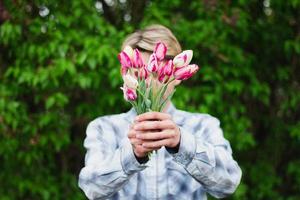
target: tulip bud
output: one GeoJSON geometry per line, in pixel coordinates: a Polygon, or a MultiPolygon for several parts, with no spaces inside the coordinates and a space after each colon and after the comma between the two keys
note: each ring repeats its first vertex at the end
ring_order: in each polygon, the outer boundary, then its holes
{"type": "Polygon", "coordinates": [[[199,66],[195,64],[191,64],[190,66],[189,64],[191,71],[191,73],[194,74],[199,70],[199,66]]]}
{"type": "Polygon", "coordinates": [[[191,77],[197,72],[199,68],[196,64],[192,64],[192,65],[185,66],[180,68],[176,68],[173,75],[174,75],[175,79],[180,80],[185,80],[191,77]]]}
{"type": "Polygon", "coordinates": [[[144,63],[141,55],[138,49],[134,49],[133,54],[133,67],[138,68],[140,68],[144,66],[144,63]]]}
{"type": "Polygon", "coordinates": [[[128,87],[134,89],[136,89],[138,85],[138,81],[132,76],[129,74],[127,74],[123,76],[124,84],[128,87]]]}
{"type": "Polygon", "coordinates": [[[158,78],[159,82],[164,83],[165,81],[166,76],[163,74],[159,75],[158,78]]]}
{"type": "Polygon", "coordinates": [[[147,70],[150,72],[157,72],[158,68],[158,64],[156,54],[154,53],[152,54],[151,55],[149,59],[148,65],[147,66],[147,70]]]}
{"type": "Polygon", "coordinates": [[[122,69],[121,70],[122,74],[126,74],[126,73],[129,67],[130,68],[132,65],[132,63],[129,56],[123,51],[118,55],[118,58],[121,64],[122,69]]]}
{"type": "Polygon", "coordinates": [[[125,46],[125,47],[123,51],[128,55],[130,59],[133,57],[133,48],[132,50],[131,46],[125,46]]]}
{"type": "Polygon", "coordinates": [[[135,101],[137,98],[137,94],[135,90],[127,87],[124,85],[125,86],[120,88],[123,90],[124,99],[127,101],[135,101]]]}
{"type": "Polygon", "coordinates": [[[176,56],[173,60],[174,66],[176,67],[180,67],[187,66],[190,62],[193,56],[193,51],[191,50],[186,50],[176,56]]]}
{"type": "Polygon", "coordinates": [[[171,76],[173,72],[174,67],[173,62],[172,60],[168,60],[166,64],[165,64],[163,68],[164,72],[163,73],[168,76],[171,76]]]}
{"type": "Polygon", "coordinates": [[[163,60],[166,54],[167,50],[167,48],[165,44],[161,42],[159,42],[158,44],[157,42],[154,52],[155,53],[157,58],[159,61],[163,60]]]}
{"type": "Polygon", "coordinates": [[[165,75],[164,71],[165,65],[162,65],[162,62],[160,66],[159,65],[158,74],[158,80],[161,82],[163,82],[166,75],[165,75]]]}
{"type": "Polygon", "coordinates": [[[142,67],[141,69],[140,67],[139,74],[140,79],[147,79],[148,75],[148,72],[146,68],[144,67],[142,67]]]}

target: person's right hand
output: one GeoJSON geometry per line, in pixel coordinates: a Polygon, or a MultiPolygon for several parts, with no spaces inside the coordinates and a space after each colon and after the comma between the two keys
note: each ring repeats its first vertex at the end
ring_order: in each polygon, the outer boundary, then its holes
{"type": "Polygon", "coordinates": [[[157,150],[161,147],[157,148],[147,148],[142,146],[143,142],[143,140],[136,138],[136,133],[137,135],[139,131],[134,130],[133,128],[134,124],[133,123],[130,127],[128,134],[128,137],[132,145],[134,153],[137,156],[135,157],[142,158],[147,157],[148,153],[154,151],[152,150],[157,150]]]}

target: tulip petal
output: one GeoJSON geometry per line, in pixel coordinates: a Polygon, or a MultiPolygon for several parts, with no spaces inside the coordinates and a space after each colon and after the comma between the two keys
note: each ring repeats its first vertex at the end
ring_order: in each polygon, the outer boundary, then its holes
{"type": "Polygon", "coordinates": [[[158,64],[156,54],[154,53],[152,54],[151,55],[149,59],[148,65],[147,66],[147,70],[150,72],[157,72],[158,68],[158,64]]]}
{"type": "Polygon", "coordinates": [[[166,54],[167,50],[167,48],[165,44],[161,42],[159,42],[158,44],[157,42],[154,52],[156,54],[157,58],[159,61],[163,60],[166,54]]]}
{"type": "Polygon", "coordinates": [[[120,88],[123,90],[124,99],[127,101],[135,101],[137,98],[137,94],[135,90],[127,87],[126,86],[125,84],[123,87],[120,88]]]}
{"type": "Polygon", "coordinates": [[[146,68],[145,67],[141,67],[143,68],[140,68],[139,73],[139,77],[142,79],[147,79],[148,75],[148,72],[146,68]]]}
{"type": "Polygon", "coordinates": [[[130,68],[132,65],[132,63],[130,58],[123,50],[120,54],[119,52],[118,58],[120,62],[122,67],[126,68],[130,68]]]}
{"type": "Polygon", "coordinates": [[[122,76],[126,74],[128,70],[128,68],[121,66],[120,70],[121,69],[120,71],[122,76]]]}
{"type": "Polygon", "coordinates": [[[164,82],[166,76],[163,74],[162,74],[158,76],[158,80],[162,83],[164,82]]]}
{"type": "Polygon", "coordinates": [[[133,54],[133,66],[136,68],[140,68],[144,66],[144,63],[141,55],[138,49],[134,49],[133,54]]]}
{"type": "Polygon", "coordinates": [[[191,62],[193,55],[193,51],[191,50],[186,50],[176,56],[175,57],[173,60],[174,66],[177,67],[182,67],[187,65],[191,62]]]}
{"type": "Polygon", "coordinates": [[[132,76],[128,73],[122,77],[124,81],[124,84],[128,87],[134,89],[136,89],[138,85],[138,81],[132,76]]]}
{"type": "Polygon", "coordinates": [[[165,64],[164,69],[164,74],[168,76],[171,76],[173,72],[174,67],[173,62],[172,60],[167,60],[169,61],[165,64]]]}
{"type": "Polygon", "coordinates": [[[130,60],[133,56],[133,48],[132,50],[131,46],[124,46],[126,47],[122,50],[129,56],[130,60]]]}
{"type": "Polygon", "coordinates": [[[180,68],[176,68],[173,75],[174,75],[175,79],[180,80],[185,80],[191,77],[197,72],[199,68],[196,64],[192,64],[192,65],[185,66],[180,68]]]}
{"type": "Polygon", "coordinates": [[[126,92],[126,96],[128,101],[133,101],[137,99],[137,96],[136,91],[130,88],[128,88],[126,92]]]}
{"type": "Polygon", "coordinates": [[[189,64],[191,71],[191,73],[194,74],[199,70],[199,66],[195,64],[191,64],[190,66],[189,64]]]}

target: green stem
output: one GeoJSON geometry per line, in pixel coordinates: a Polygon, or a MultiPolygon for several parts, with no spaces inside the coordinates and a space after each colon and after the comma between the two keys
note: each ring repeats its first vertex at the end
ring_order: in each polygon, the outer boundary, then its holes
{"type": "Polygon", "coordinates": [[[136,90],[140,93],[143,98],[146,99],[146,98],[142,92],[137,88],[136,90]]]}
{"type": "Polygon", "coordinates": [[[175,80],[175,78],[170,78],[172,79],[169,79],[167,83],[162,86],[159,91],[159,94],[156,102],[155,103],[155,110],[158,111],[162,111],[160,110],[161,108],[161,99],[165,92],[168,86],[171,82],[175,80]]]}

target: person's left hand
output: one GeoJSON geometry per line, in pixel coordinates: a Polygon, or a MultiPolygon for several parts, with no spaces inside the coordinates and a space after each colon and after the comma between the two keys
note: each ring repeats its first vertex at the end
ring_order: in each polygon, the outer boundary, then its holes
{"type": "Polygon", "coordinates": [[[156,112],[148,112],[137,116],[135,119],[135,123],[134,128],[137,133],[135,137],[142,140],[142,145],[147,148],[159,148],[163,146],[167,147],[172,148],[178,147],[180,140],[180,132],[179,128],[172,119],[171,115],[166,113],[156,112]]]}

